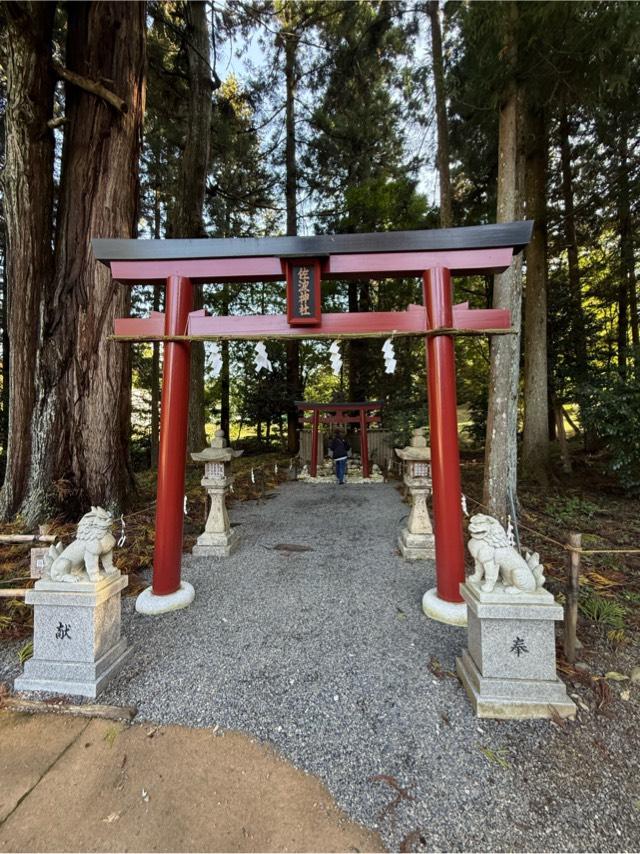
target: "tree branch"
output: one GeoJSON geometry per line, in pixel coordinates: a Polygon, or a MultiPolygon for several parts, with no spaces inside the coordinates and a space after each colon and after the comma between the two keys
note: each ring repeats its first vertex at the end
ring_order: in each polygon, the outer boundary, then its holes
{"type": "Polygon", "coordinates": [[[104,100],[117,111],[122,114],[128,112],[128,106],[126,102],[99,82],[88,79],[66,68],[60,64],[54,61],[52,65],[54,71],[58,77],[104,100]]]}

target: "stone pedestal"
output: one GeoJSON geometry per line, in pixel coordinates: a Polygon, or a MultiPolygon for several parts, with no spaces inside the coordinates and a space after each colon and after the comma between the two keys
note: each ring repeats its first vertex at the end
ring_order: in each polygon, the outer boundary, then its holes
{"type": "Polygon", "coordinates": [[[469,696],[478,717],[509,719],[550,718],[557,714],[563,717],[574,717],[577,707],[568,697],[564,683],[557,678],[555,651],[555,622],[562,619],[563,611],[549,592],[541,589],[534,593],[508,594],[499,582],[491,593],[483,593],[478,584],[468,581],[460,587],[467,606],[468,618],[468,648],[457,661],[457,672],[469,696]]]}
{"type": "Polygon", "coordinates": [[[421,485],[411,485],[411,479],[405,476],[405,482],[409,488],[412,502],[412,506],[406,525],[400,532],[398,543],[402,556],[408,560],[435,560],[435,541],[427,506],[427,498],[430,493],[429,487],[421,485]]]}
{"type": "Polygon", "coordinates": [[[406,526],[402,529],[398,539],[398,545],[403,557],[408,560],[435,560],[435,540],[427,506],[427,499],[431,492],[430,453],[425,436],[425,428],[418,428],[414,431],[409,445],[402,449],[396,449],[396,454],[403,462],[403,480],[409,491],[411,498],[411,509],[406,526]]]}
{"type": "Polygon", "coordinates": [[[14,680],[14,688],[18,691],[45,691],[95,698],[122,666],[131,649],[121,634],[121,592],[128,584],[128,577],[113,572],[96,582],[81,582],[71,583],[41,579],[26,595],[26,603],[34,605],[34,655],[25,664],[23,675],[14,680]]]}
{"type": "Polygon", "coordinates": [[[231,480],[215,484],[204,477],[201,483],[206,488],[210,497],[211,505],[204,532],[199,536],[192,550],[193,554],[199,556],[205,555],[226,557],[232,554],[239,544],[240,538],[237,530],[231,528],[225,501],[225,496],[231,480]]]}

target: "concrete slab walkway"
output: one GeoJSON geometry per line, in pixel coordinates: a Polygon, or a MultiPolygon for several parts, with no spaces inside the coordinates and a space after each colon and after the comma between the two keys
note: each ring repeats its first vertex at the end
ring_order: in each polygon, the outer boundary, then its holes
{"type": "Polygon", "coordinates": [[[0,718],[0,851],[247,851],[382,851],[380,838],[347,819],[318,780],[294,768],[268,748],[239,733],[172,727],[141,726],[52,715],[22,715],[2,712],[0,718]]]}

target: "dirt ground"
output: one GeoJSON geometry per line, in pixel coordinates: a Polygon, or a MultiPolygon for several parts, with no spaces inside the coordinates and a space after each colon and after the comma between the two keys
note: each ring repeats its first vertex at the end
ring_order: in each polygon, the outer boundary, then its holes
{"type": "Polygon", "coordinates": [[[382,843],[376,835],[351,821],[338,809],[320,782],[290,765],[267,748],[239,733],[177,727],[154,727],[54,715],[29,715],[0,712],[0,851],[241,851],[383,851],[382,843]]]}

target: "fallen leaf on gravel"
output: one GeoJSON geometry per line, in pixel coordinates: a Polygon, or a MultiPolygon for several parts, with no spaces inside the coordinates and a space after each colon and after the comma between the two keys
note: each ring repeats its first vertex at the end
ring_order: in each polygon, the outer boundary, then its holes
{"type": "Polygon", "coordinates": [[[605,674],[605,678],[614,681],[625,681],[629,679],[629,677],[616,671],[610,671],[605,674]]]}
{"type": "Polygon", "coordinates": [[[141,794],[143,800],[147,803],[149,802],[149,794],[146,789],[143,788],[141,794]]]}
{"type": "Polygon", "coordinates": [[[570,694],[571,697],[582,710],[586,711],[590,711],[590,707],[586,704],[578,694],[570,694]]]}
{"type": "Polygon", "coordinates": [[[291,544],[284,543],[282,544],[278,544],[272,547],[273,550],[293,552],[300,552],[313,551],[313,548],[305,545],[291,544]]]}
{"type": "Polygon", "coordinates": [[[152,738],[157,731],[158,727],[154,727],[146,731],[147,738],[148,737],[152,738]]]}
{"type": "Polygon", "coordinates": [[[110,815],[103,819],[103,823],[111,823],[116,821],[119,819],[120,815],[119,813],[111,813],[110,815]]]}
{"type": "Polygon", "coordinates": [[[511,766],[506,757],[508,756],[508,752],[506,748],[496,748],[495,750],[491,748],[483,746],[479,746],[480,750],[487,759],[490,762],[498,765],[504,769],[507,769],[511,766]]]}
{"type": "Polygon", "coordinates": [[[630,698],[630,690],[626,689],[627,690],[622,690],[620,695],[622,700],[628,701],[630,698]]]}

